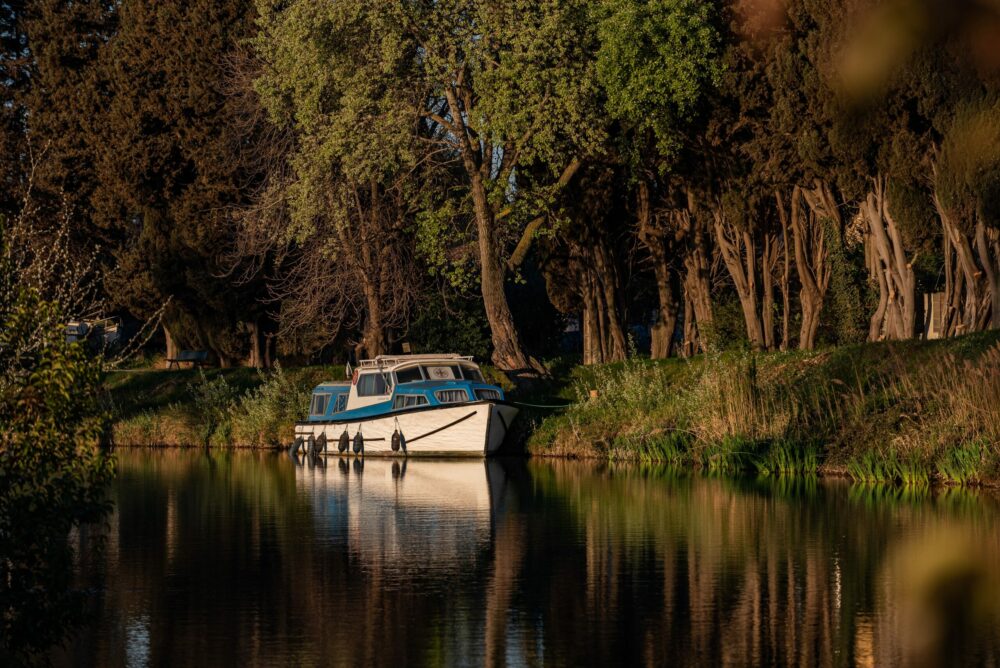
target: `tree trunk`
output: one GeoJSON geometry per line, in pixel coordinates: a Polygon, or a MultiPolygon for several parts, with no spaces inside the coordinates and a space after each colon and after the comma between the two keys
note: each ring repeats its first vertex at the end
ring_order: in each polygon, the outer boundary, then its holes
{"type": "Polygon", "coordinates": [[[783,268],[781,276],[780,290],[782,295],[782,331],[779,349],[783,351],[787,350],[790,344],[791,297],[790,292],[790,258],[788,224],[788,216],[783,199],[779,190],[775,190],[776,207],[778,212],[781,226],[781,234],[783,258],[783,268]]]}
{"type": "Polygon", "coordinates": [[[775,347],[774,310],[775,306],[774,295],[774,270],[777,263],[778,253],[776,236],[772,234],[766,234],[762,262],[763,299],[762,306],[762,323],[765,348],[772,351],[775,347]]]}
{"type": "Polygon", "coordinates": [[[542,370],[537,362],[529,357],[522,348],[505,293],[505,274],[494,235],[492,211],[488,202],[485,188],[478,176],[473,176],[473,197],[477,227],[481,272],[481,290],[494,348],[492,359],[499,368],[508,371],[529,371],[533,373],[542,370]]]}
{"type": "Polygon", "coordinates": [[[991,329],[1000,329],[1000,233],[995,229],[987,229],[981,220],[976,225],[976,242],[978,254],[986,275],[986,284],[990,299],[990,318],[989,325],[991,329]]]}
{"type": "Polygon", "coordinates": [[[977,222],[971,234],[966,234],[943,206],[935,193],[933,198],[942,228],[945,243],[944,248],[946,277],[945,300],[949,307],[946,317],[945,333],[949,336],[985,329],[988,322],[996,322],[997,284],[998,278],[988,240],[986,228],[981,222],[977,222]]]}
{"type": "Polygon", "coordinates": [[[916,315],[915,276],[911,261],[907,258],[899,228],[890,213],[885,191],[885,180],[876,176],[873,189],[860,207],[868,223],[866,247],[872,279],[878,282],[880,293],[879,308],[871,320],[869,340],[878,340],[882,338],[907,339],[914,337],[916,315]]]}
{"type": "Polygon", "coordinates": [[[638,236],[649,252],[652,259],[657,288],[658,302],[657,322],[651,328],[651,358],[656,359],[667,358],[673,355],[674,335],[677,325],[679,288],[676,272],[670,265],[664,231],[654,224],[649,199],[648,185],[644,181],[639,185],[638,201],[638,236]]]}
{"type": "Polygon", "coordinates": [[[676,275],[666,264],[658,264],[654,267],[657,283],[657,289],[659,301],[658,318],[652,329],[651,336],[651,358],[656,359],[670,358],[673,354],[674,342],[674,335],[677,326],[678,314],[677,294],[678,290],[676,275]]]}
{"type": "Polygon", "coordinates": [[[756,267],[757,263],[755,242],[749,231],[736,229],[717,209],[714,213],[715,223],[716,241],[723,259],[735,286],[743,312],[748,339],[754,350],[766,349],[758,303],[756,267]]]}
{"type": "Polygon", "coordinates": [[[683,284],[685,303],[685,356],[691,356],[702,350],[706,350],[713,345],[711,291],[710,283],[711,273],[706,236],[698,225],[692,225],[694,239],[689,245],[684,260],[685,275],[683,284]]]}
{"type": "Polygon", "coordinates": [[[606,346],[601,318],[602,308],[601,301],[589,272],[584,272],[582,283],[583,310],[581,328],[583,343],[583,361],[584,365],[600,364],[604,361],[606,346]]]}
{"type": "Polygon", "coordinates": [[[258,315],[251,321],[246,323],[246,327],[249,335],[250,351],[248,362],[248,366],[260,369],[264,366],[262,350],[262,338],[258,315]]]}
{"type": "Polygon", "coordinates": [[[362,344],[366,355],[372,359],[386,352],[386,333],[382,324],[382,304],[377,289],[372,280],[367,279],[362,282],[366,305],[366,309],[362,337],[362,344]]]}
{"type": "Polygon", "coordinates": [[[797,185],[793,190],[790,221],[796,258],[796,267],[801,286],[800,298],[803,315],[799,343],[800,349],[811,350],[815,348],[815,340],[820,321],[820,315],[831,276],[821,216],[836,221],[835,213],[829,211],[826,198],[814,191],[805,195],[797,185]],[[799,203],[803,197],[812,209],[811,213],[803,211],[799,203]]]}
{"type": "Polygon", "coordinates": [[[273,368],[276,360],[275,351],[275,340],[276,338],[274,334],[269,332],[264,336],[264,362],[265,368],[269,369],[273,368]]]}
{"type": "MultiPolygon", "coordinates": [[[[176,359],[178,352],[178,347],[174,338],[168,327],[164,323],[163,327],[166,343],[166,360],[176,359]]],[[[165,363],[169,368],[169,362],[167,361],[165,363]]]]}
{"type": "MultiPolygon", "coordinates": [[[[481,272],[481,291],[494,349],[492,357],[494,364],[502,370],[530,374],[544,373],[543,367],[526,353],[521,345],[505,293],[505,266],[501,260],[499,245],[496,240],[495,213],[488,199],[484,174],[479,163],[482,159],[478,147],[473,146],[464,120],[465,116],[454,91],[449,88],[446,94],[451,116],[460,134],[461,152],[463,165],[469,179],[476,221],[481,272]]],[[[492,160],[492,155],[486,155],[487,159],[492,160]]]]}
{"type": "Polygon", "coordinates": [[[597,242],[593,249],[594,268],[597,284],[603,292],[604,312],[607,324],[607,351],[604,362],[621,361],[627,359],[628,349],[624,330],[619,313],[619,291],[617,274],[612,264],[608,261],[606,252],[603,244],[597,242]]]}

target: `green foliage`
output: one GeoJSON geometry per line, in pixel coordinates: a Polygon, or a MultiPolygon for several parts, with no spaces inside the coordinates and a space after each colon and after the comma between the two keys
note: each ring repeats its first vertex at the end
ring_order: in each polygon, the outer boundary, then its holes
{"type": "Polygon", "coordinates": [[[1000,430],[1000,357],[996,332],[947,341],[904,344],[869,344],[815,353],[727,353],[700,356],[692,360],[639,361],[589,368],[577,373],[575,383],[577,401],[561,414],[547,417],[528,441],[529,452],[621,459],[680,461],[710,470],[739,471],[755,467],[762,474],[812,474],[821,468],[846,472],[857,481],[926,486],[933,472],[948,480],[980,481],[995,472],[996,452],[991,446],[1000,430]],[[978,444],[956,448],[960,442],[978,444]]]}
{"type": "Polygon", "coordinates": [[[700,449],[697,462],[704,469],[713,473],[735,474],[743,472],[751,467],[757,456],[757,445],[754,441],[736,436],[727,435],[719,440],[711,442],[700,449]]]}
{"type": "Polygon", "coordinates": [[[663,463],[676,467],[690,463],[692,434],[678,429],[645,435],[627,434],[615,438],[608,453],[609,460],[617,460],[663,463]]]}
{"type": "Polygon", "coordinates": [[[67,538],[72,527],[99,520],[107,509],[105,486],[113,474],[113,460],[105,449],[107,420],[99,405],[100,368],[79,345],[66,343],[63,316],[56,305],[41,298],[35,291],[18,283],[0,226],[0,556],[0,663],[7,665],[43,662],[44,650],[65,640],[74,627],[84,620],[85,594],[72,589],[72,550],[67,538]]]}
{"type": "Polygon", "coordinates": [[[668,157],[675,152],[682,140],[684,127],[690,122],[708,90],[720,83],[722,68],[720,56],[721,38],[714,24],[717,9],[711,4],[694,0],[650,0],[646,2],[631,0],[603,0],[597,9],[600,46],[597,55],[597,72],[606,92],[608,112],[614,117],[655,135],[659,150],[668,157]]]}
{"type": "Polygon", "coordinates": [[[241,444],[278,446],[287,440],[294,430],[294,423],[305,418],[311,395],[311,388],[296,382],[279,366],[269,373],[262,375],[262,383],[239,398],[232,407],[229,414],[235,439],[241,444]]]}
{"type": "Polygon", "coordinates": [[[963,486],[977,484],[983,480],[987,471],[987,458],[989,451],[986,445],[981,442],[971,442],[947,450],[938,459],[935,464],[935,471],[945,482],[963,486]]]}
{"type": "Polygon", "coordinates": [[[200,381],[188,385],[191,394],[197,422],[200,428],[200,438],[207,448],[218,431],[223,444],[230,444],[232,433],[231,407],[237,398],[236,390],[227,383],[225,376],[219,374],[209,381],[203,370],[199,370],[200,381]]]}
{"type": "Polygon", "coordinates": [[[141,317],[150,317],[169,301],[164,320],[179,347],[213,350],[223,362],[246,357],[248,346],[243,324],[265,314],[262,286],[248,257],[225,254],[233,246],[233,211],[249,204],[251,193],[259,189],[263,178],[261,157],[251,153],[261,129],[251,121],[256,111],[239,95],[225,94],[239,41],[251,36],[252,25],[250,0],[132,0],[120,4],[115,32],[103,46],[97,85],[103,100],[101,112],[89,131],[99,182],[92,203],[98,226],[115,239],[113,264],[104,278],[113,301],[141,317]]]}
{"type": "Polygon", "coordinates": [[[774,476],[807,475],[816,475],[819,465],[819,453],[815,447],[807,444],[794,443],[786,440],[772,442],[762,455],[754,459],[753,463],[758,472],[763,475],[774,476]]]}
{"type": "Polygon", "coordinates": [[[488,325],[481,303],[477,300],[459,297],[447,300],[439,292],[429,296],[427,301],[418,311],[409,328],[407,339],[414,353],[459,352],[473,356],[480,360],[489,359],[490,344],[488,325]]]}
{"type": "Polygon", "coordinates": [[[829,249],[830,281],[828,291],[825,323],[829,330],[829,338],[833,344],[848,345],[862,343],[867,336],[867,321],[870,311],[869,306],[862,297],[869,285],[863,270],[864,265],[863,248],[859,245],[852,248],[847,247],[840,232],[828,220],[824,233],[829,249]]]}
{"type": "Polygon", "coordinates": [[[877,450],[869,450],[849,459],[846,465],[846,469],[853,480],[866,483],[891,483],[897,480],[899,472],[899,463],[895,451],[882,452],[877,450]]]}
{"type": "Polygon", "coordinates": [[[941,148],[941,159],[938,168],[937,189],[942,205],[957,224],[969,232],[977,219],[994,228],[1000,227],[1000,102],[984,103],[979,101],[961,106],[948,130],[941,148]]]}

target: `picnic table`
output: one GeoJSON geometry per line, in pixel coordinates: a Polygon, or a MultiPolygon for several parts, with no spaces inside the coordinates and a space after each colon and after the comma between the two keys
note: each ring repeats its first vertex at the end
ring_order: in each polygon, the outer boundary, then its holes
{"type": "Polygon", "coordinates": [[[207,363],[209,351],[180,351],[173,357],[167,359],[168,363],[168,370],[175,367],[180,368],[180,363],[189,363],[195,368],[203,366],[207,363]]]}

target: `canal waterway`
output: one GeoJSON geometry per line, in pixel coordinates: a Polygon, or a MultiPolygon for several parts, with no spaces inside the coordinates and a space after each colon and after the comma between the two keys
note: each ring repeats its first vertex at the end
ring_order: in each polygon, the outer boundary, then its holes
{"type": "Polygon", "coordinates": [[[60,666],[661,665],[685,666],[762,665],[854,666],[889,665],[997,665],[1000,661],[1000,506],[992,495],[959,490],[874,488],[827,480],[713,478],[664,469],[565,461],[483,460],[456,461],[327,459],[324,466],[271,453],[185,450],[121,450],[106,528],[88,528],[73,537],[78,547],[77,578],[95,592],[90,624],[54,660],[60,666]]]}

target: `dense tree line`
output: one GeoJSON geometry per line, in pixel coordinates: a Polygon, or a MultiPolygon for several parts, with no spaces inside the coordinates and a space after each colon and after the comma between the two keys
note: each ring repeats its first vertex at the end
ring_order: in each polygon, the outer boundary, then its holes
{"type": "Polygon", "coordinates": [[[96,253],[109,306],[143,319],[162,311],[168,346],[210,348],[221,363],[271,364],[277,354],[380,354],[408,341],[418,348],[461,345],[508,370],[535,370],[568,317],[579,322],[586,364],[624,359],[633,347],[636,325],[649,332],[651,355],[663,357],[734,345],[764,350],[926,336],[931,315],[945,336],[1000,326],[1000,70],[994,56],[997,20],[984,5],[947,7],[925,0],[872,1],[520,0],[229,0],[20,1],[0,4],[2,189],[0,205],[11,219],[46,234],[62,220],[80,253],[96,253]]]}

